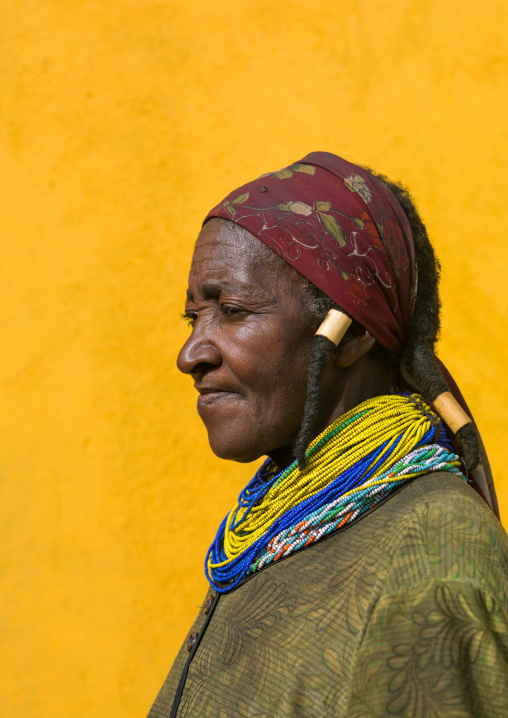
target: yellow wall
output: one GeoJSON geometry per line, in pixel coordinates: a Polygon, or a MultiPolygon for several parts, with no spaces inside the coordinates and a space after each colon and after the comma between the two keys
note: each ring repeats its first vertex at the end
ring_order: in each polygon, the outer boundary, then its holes
{"type": "Polygon", "coordinates": [[[217,525],[253,467],[223,464],[212,456],[195,411],[195,397],[189,380],[176,374],[175,355],[188,330],[179,317],[193,242],[204,213],[234,186],[316,150],[327,149],[406,181],[414,190],[443,264],[444,331],[440,350],[462,386],[485,434],[505,516],[508,511],[508,476],[504,470],[508,389],[506,380],[508,265],[506,248],[508,151],[507,113],[508,15],[498,0],[191,0],[0,0],[0,374],[1,716],[32,718],[145,716],[203,595],[202,559],[217,525]]]}

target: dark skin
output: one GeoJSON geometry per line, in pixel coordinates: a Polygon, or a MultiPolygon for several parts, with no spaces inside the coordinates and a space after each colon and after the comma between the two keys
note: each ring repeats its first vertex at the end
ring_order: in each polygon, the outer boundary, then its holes
{"type": "MultiPolygon", "coordinates": [[[[177,365],[181,372],[191,375],[199,392],[198,412],[207,429],[211,448],[218,457],[248,463],[268,454],[281,470],[293,462],[293,446],[303,416],[307,378],[307,360],[315,326],[305,310],[305,298],[294,271],[281,271],[277,263],[268,261],[266,253],[271,251],[245,229],[224,220],[212,219],[203,228],[196,243],[189,278],[189,286],[185,314],[192,327],[192,332],[179,353],[177,365]]],[[[323,401],[315,428],[315,437],[342,414],[368,398],[389,392],[390,377],[372,358],[370,351],[376,341],[369,332],[356,325],[346,335],[324,371],[322,387],[323,401]]]]}

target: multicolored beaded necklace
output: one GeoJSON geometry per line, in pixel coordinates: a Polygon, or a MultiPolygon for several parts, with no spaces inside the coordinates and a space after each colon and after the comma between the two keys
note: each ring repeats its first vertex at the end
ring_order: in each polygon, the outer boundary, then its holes
{"type": "Polygon", "coordinates": [[[395,488],[419,475],[433,471],[446,471],[462,476],[459,459],[451,447],[440,419],[418,394],[392,394],[369,399],[340,417],[312,442],[306,453],[307,465],[302,471],[295,462],[279,473],[271,460],[266,461],[240,495],[237,504],[224,519],[208,552],[205,563],[206,576],[215,590],[221,593],[233,590],[244,577],[350,523],[387,497],[395,488]]]}

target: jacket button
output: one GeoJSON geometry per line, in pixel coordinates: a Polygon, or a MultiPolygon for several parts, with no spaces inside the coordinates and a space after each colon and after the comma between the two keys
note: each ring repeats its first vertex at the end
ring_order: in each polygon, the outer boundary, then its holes
{"type": "Polygon", "coordinates": [[[214,602],[214,595],[210,595],[206,598],[204,606],[204,615],[208,615],[214,602]]]}
{"type": "Polygon", "coordinates": [[[188,652],[191,652],[196,642],[198,635],[198,633],[193,632],[188,637],[186,646],[188,652]]]}

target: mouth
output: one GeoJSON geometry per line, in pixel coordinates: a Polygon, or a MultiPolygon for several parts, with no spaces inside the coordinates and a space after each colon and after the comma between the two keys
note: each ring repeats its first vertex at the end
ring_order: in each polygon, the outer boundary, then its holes
{"type": "Polygon", "coordinates": [[[235,392],[216,388],[198,388],[199,393],[200,395],[197,402],[198,408],[208,406],[234,398],[238,398],[239,395],[235,392]]]}

